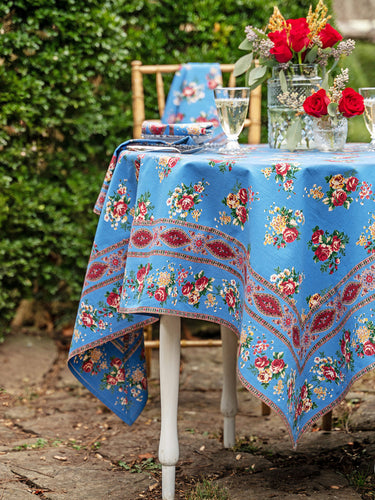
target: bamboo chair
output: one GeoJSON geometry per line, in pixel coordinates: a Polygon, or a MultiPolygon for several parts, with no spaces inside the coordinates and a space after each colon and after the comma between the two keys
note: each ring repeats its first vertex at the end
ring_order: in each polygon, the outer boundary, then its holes
{"type": "MultiPolygon", "coordinates": [[[[155,82],[159,116],[161,118],[165,109],[166,95],[165,83],[163,79],[164,74],[173,74],[180,69],[181,64],[155,65],[143,65],[141,61],[137,60],[132,60],[131,67],[132,101],[133,123],[133,138],[140,138],[141,134],[142,123],[146,119],[145,102],[145,97],[143,75],[151,75],[155,74],[155,82]]],[[[243,127],[248,129],[248,144],[259,144],[261,136],[261,86],[251,91],[249,110],[248,116],[243,127]]],[[[152,327],[150,326],[145,329],[145,345],[147,369],[149,375],[151,372],[151,357],[152,349],[159,348],[159,340],[152,340],[152,327]]],[[[215,340],[211,339],[207,340],[190,340],[182,339],[180,343],[181,347],[215,347],[222,346],[222,340],[215,340]]],[[[236,86],[236,79],[233,74],[234,64],[221,64],[220,66],[224,79],[228,79],[228,86],[236,86]]],[[[266,404],[262,403],[262,415],[270,415],[270,409],[266,404]]]]}
{"type": "MultiPolygon", "coordinates": [[[[173,74],[180,69],[181,64],[157,65],[143,65],[141,61],[135,60],[131,62],[132,86],[133,131],[133,138],[139,138],[141,135],[141,130],[142,124],[145,119],[144,87],[143,80],[143,75],[155,74],[157,99],[158,105],[159,117],[161,118],[163,114],[165,106],[165,85],[163,79],[163,74],[173,74]]],[[[244,127],[248,129],[248,144],[259,144],[261,135],[261,87],[259,86],[251,92],[249,111],[248,118],[246,119],[244,127]]],[[[233,74],[234,64],[221,64],[220,67],[224,77],[229,75],[228,86],[236,86],[236,80],[233,74]]]]}

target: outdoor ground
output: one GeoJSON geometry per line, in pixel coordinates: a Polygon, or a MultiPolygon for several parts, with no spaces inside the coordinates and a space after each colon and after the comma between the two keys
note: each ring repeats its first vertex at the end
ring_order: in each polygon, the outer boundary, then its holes
{"type": "MultiPolygon", "coordinates": [[[[23,333],[7,336],[0,350],[0,500],[25,500],[37,497],[46,500],[112,500],[161,499],[161,472],[157,457],[160,423],[160,407],[158,377],[158,351],[153,352],[152,372],[149,402],[137,422],[131,428],[123,423],[77,382],[66,367],[69,339],[23,333]]],[[[237,419],[237,443],[235,449],[222,449],[222,418],[220,413],[221,357],[220,348],[183,349],[182,356],[179,410],[180,459],[177,470],[176,500],[187,499],[257,500],[272,499],[375,499],[375,374],[369,374],[356,383],[345,400],[334,412],[334,429],[326,433],[317,427],[303,437],[297,449],[293,450],[285,425],[275,413],[262,418],[260,402],[238,385],[239,411],[237,419]]]]}

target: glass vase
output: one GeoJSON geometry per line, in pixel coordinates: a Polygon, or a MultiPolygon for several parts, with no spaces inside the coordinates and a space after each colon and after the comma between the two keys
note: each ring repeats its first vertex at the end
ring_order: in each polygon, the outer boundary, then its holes
{"type": "Polygon", "coordinates": [[[313,118],[313,127],[314,139],[317,149],[321,151],[327,152],[342,151],[347,140],[348,126],[347,120],[345,117],[341,117],[336,120],[334,120],[327,115],[320,118],[313,118]]]}
{"type": "Polygon", "coordinates": [[[268,140],[270,148],[279,149],[314,149],[315,147],[312,128],[313,124],[312,118],[304,112],[303,105],[305,98],[309,96],[320,88],[321,79],[318,75],[318,68],[316,64],[296,64],[284,69],[280,66],[272,68],[272,76],[268,81],[268,140]]]}

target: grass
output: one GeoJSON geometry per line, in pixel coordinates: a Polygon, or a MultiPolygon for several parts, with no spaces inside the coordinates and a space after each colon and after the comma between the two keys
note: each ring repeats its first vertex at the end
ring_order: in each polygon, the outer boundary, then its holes
{"type": "Polygon", "coordinates": [[[226,489],[214,484],[210,481],[204,478],[201,482],[197,483],[192,491],[187,494],[186,500],[229,500],[228,493],[226,489]]]}

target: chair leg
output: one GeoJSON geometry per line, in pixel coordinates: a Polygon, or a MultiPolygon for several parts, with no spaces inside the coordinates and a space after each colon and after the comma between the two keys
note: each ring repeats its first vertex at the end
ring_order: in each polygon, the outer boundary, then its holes
{"type": "Polygon", "coordinates": [[[223,360],[223,387],[221,401],[221,411],[224,417],[223,444],[225,448],[232,448],[235,444],[235,417],[237,413],[238,404],[237,401],[237,391],[236,387],[237,377],[236,373],[237,359],[237,353],[238,347],[237,338],[234,332],[225,326],[221,326],[221,332],[223,360]]]}
{"type": "Polygon", "coordinates": [[[322,416],[322,429],[325,431],[331,431],[332,429],[332,410],[322,416]]]}
{"type": "Polygon", "coordinates": [[[268,405],[263,402],[261,404],[261,414],[262,416],[266,416],[270,415],[271,411],[271,409],[268,405]]]}
{"type": "Polygon", "coordinates": [[[162,500],[173,500],[175,493],[175,467],[179,458],[179,449],[177,421],[179,382],[180,362],[180,350],[181,322],[179,317],[169,316],[162,315],[160,319],[160,346],[159,350],[160,368],[161,423],[161,431],[159,445],[159,460],[162,465],[162,500]]]}

